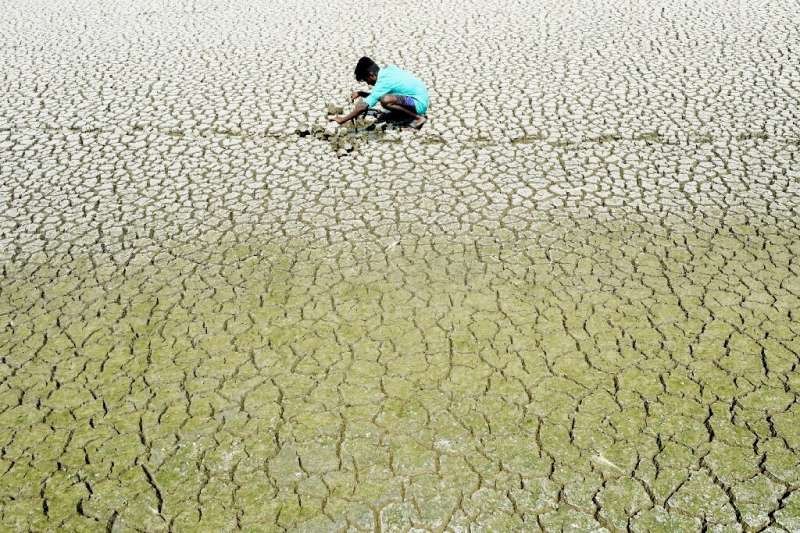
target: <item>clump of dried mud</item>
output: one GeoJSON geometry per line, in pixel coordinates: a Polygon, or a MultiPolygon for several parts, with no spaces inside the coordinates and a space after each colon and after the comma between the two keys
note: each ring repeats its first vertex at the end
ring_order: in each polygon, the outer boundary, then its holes
{"type": "Polygon", "coordinates": [[[344,112],[344,108],[331,103],[326,104],[326,110],[329,115],[334,115],[343,114],[344,112]]]}
{"type": "MultiPolygon", "coordinates": [[[[326,124],[315,124],[295,130],[295,134],[300,137],[312,136],[319,140],[327,141],[339,157],[352,153],[367,139],[381,137],[387,129],[394,129],[402,127],[405,123],[391,118],[379,120],[374,116],[360,116],[340,126],[330,121],[326,124]]],[[[344,114],[344,107],[329,102],[325,107],[327,116],[344,114]]]]}

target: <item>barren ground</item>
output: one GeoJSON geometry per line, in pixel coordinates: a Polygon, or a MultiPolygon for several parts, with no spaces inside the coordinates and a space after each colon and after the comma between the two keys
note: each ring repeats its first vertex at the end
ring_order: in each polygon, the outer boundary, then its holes
{"type": "Polygon", "coordinates": [[[338,530],[800,531],[800,29],[800,3],[787,1],[397,1],[0,1],[0,519],[4,529],[121,531],[338,530]],[[326,104],[342,105],[353,88],[352,67],[362,53],[415,71],[432,89],[430,121],[421,132],[305,134],[325,125],[326,104]]]}

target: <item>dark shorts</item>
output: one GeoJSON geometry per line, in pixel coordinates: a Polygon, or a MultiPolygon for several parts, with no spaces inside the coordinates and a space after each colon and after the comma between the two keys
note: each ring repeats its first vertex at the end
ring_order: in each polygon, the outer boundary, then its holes
{"type": "Polygon", "coordinates": [[[417,113],[416,106],[416,100],[409,96],[396,95],[397,101],[399,104],[410,109],[415,113],[417,113]]]}

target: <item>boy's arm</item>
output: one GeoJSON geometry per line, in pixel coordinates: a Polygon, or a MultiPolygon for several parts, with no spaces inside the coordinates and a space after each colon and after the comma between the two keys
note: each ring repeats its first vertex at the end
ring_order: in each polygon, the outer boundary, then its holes
{"type": "Polygon", "coordinates": [[[372,88],[372,92],[367,95],[363,100],[368,108],[375,107],[383,96],[390,93],[392,88],[391,82],[385,78],[379,77],[376,85],[372,88]]]}
{"type": "Polygon", "coordinates": [[[337,116],[330,117],[330,120],[336,121],[340,125],[345,123],[361,114],[367,110],[368,108],[367,104],[362,100],[359,100],[355,105],[352,111],[343,117],[337,116]]]}
{"type": "Polygon", "coordinates": [[[381,97],[390,92],[391,87],[390,82],[388,82],[379,78],[371,93],[368,94],[356,103],[354,109],[349,113],[343,117],[334,116],[330,118],[339,124],[343,124],[364,112],[371,107],[374,107],[379,102],[381,97]]]}

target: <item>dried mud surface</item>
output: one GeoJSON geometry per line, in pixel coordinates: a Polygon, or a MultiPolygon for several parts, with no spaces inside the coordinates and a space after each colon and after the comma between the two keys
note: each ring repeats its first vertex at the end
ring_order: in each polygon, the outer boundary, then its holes
{"type": "Polygon", "coordinates": [[[4,2],[0,26],[0,302],[0,523],[9,530],[135,531],[328,530],[397,531],[800,531],[800,258],[800,69],[797,2],[662,1],[404,2],[414,21],[395,19],[378,2],[108,1],[4,2]],[[328,105],[341,106],[353,88],[352,65],[362,53],[412,69],[431,86],[431,118],[422,131],[335,131],[324,121],[328,105]]]}

